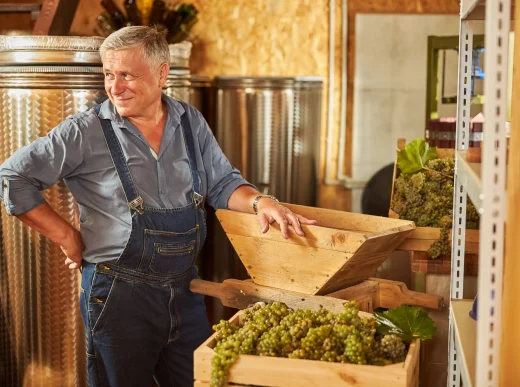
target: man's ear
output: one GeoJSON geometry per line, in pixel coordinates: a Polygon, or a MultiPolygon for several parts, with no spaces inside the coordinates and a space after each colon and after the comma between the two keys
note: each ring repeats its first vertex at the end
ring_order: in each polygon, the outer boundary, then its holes
{"type": "Polygon", "coordinates": [[[159,74],[160,78],[159,81],[159,85],[161,88],[165,86],[166,80],[168,76],[170,67],[169,66],[167,63],[162,63],[159,69],[159,74]]]}

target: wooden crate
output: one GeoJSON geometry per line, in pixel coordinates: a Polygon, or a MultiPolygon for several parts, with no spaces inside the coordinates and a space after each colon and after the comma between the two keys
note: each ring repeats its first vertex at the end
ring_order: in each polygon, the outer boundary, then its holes
{"type": "MultiPolygon", "coordinates": [[[[346,364],[307,360],[246,355],[239,355],[237,361],[230,370],[229,379],[229,386],[247,385],[281,387],[332,386],[375,386],[396,387],[418,387],[420,340],[415,340],[411,344],[406,358],[404,362],[386,366],[377,366],[346,364]]],[[[206,387],[210,385],[211,367],[211,360],[214,354],[215,335],[213,335],[194,352],[194,367],[195,386],[206,387]]],[[[239,312],[229,321],[239,324],[242,312],[239,312]]]]}
{"type": "MultiPolygon", "coordinates": [[[[451,258],[447,257],[440,257],[437,259],[428,259],[426,252],[418,251],[411,251],[411,269],[413,273],[436,274],[451,275],[451,258]]],[[[478,255],[474,254],[465,254],[464,273],[465,276],[478,276],[478,255]]]]}
{"type": "MultiPolygon", "coordinates": [[[[416,227],[397,247],[398,250],[416,251],[427,251],[433,243],[440,238],[440,228],[426,227],[416,227]]],[[[468,254],[478,254],[479,250],[479,230],[466,230],[465,239],[465,252],[468,254]]],[[[455,153],[455,149],[436,148],[439,158],[454,157],[455,153]]],[[[397,163],[397,151],[396,153],[396,159],[394,167],[394,175],[392,187],[390,206],[392,205],[393,199],[395,181],[399,174],[397,163]]],[[[403,150],[406,144],[406,139],[398,139],[397,150],[403,150]]],[[[389,217],[393,219],[399,219],[399,214],[395,213],[390,207],[389,213],[389,217]]],[[[451,232],[450,234],[450,241],[451,239],[451,232]]]]}
{"type": "Polygon", "coordinates": [[[294,212],[319,222],[316,226],[302,226],[306,237],[299,237],[291,228],[289,240],[284,239],[279,230],[279,226],[274,224],[266,234],[261,233],[256,215],[224,210],[218,210],[216,214],[232,244],[254,282],[260,285],[308,294],[327,294],[361,282],[368,278],[415,227],[413,222],[318,208],[284,204],[294,212]]]}

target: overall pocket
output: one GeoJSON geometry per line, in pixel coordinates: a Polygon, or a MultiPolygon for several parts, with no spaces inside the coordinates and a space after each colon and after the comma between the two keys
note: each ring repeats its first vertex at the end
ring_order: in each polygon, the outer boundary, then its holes
{"type": "Polygon", "coordinates": [[[157,273],[181,274],[191,268],[195,259],[196,255],[199,238],[199,226],[196,227],[184,233],[169,232],[145,229],[145,242],[143,254],[149,257],[149,267],[152,272],[157,273]]]}
{"type": "Polygon", "coordinates": [[[93,279],[92,285],[88,300],[88,322],[91,333],[93,335],[101,329],[103,320],[108,312],[108,307],[114,295],[117,282],[115,277],[99,273],[95,273],[93,279]]]}

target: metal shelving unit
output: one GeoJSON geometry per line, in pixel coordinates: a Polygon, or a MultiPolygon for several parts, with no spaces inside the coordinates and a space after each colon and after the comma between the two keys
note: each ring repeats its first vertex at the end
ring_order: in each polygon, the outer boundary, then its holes
{"type": "Polygon", "coordinates": [[[464,386],[498,386],[502,311],[501,312],[504,247],[504,236],[506,216],[506,162],[507,70],[512,0],[462,0],[459,36],[459,65],[457,123],[457,148],[455,180],[453,235],[450,319],[448,387],[459,387],[461,381],[464,386]],[[485,20],[486,76],[484,83],[484,136],[482,164],[468,163],[464,157],[469,144],[470,98],[470,85],[473,39],[472,20],[485,20]],[[466,205],[468,196],[480,213],[479,269],[478,286],[478,322],[473,321],[468,314],[471,309],[472,300],[462,300],[464,272],[466,205]]]}
{"type": "Polygon", "coordinates": [[[466,151],[458,150],[456,153],[458,162],[457,167],[457,175],[461,184],[465,189],[467,194],[477,210],[480,212],[482,211],[482,190],[481,167],[481,163],[469,162],[466,159],[466,151]]]}

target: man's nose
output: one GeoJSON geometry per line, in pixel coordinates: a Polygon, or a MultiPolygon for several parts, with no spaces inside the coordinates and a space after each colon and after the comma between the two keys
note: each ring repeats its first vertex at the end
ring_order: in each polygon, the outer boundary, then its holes
{"type": "Polygon", "coordinates": [[[121,94],[123,91],[124,93],[124,84],[122,80],[118,77],[115,77],[111,85],[111,94],[116,95],[121,94]]]}

